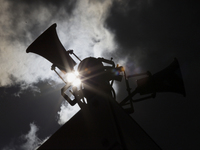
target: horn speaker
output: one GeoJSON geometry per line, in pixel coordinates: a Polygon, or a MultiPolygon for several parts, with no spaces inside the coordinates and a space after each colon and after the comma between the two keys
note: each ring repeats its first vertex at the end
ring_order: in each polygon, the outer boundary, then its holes
{"type": "Polygon", "coordinates": [[[173,92],[181,94],[184,96],[186,96],[183,80],[179,64],[177,59],[175,58],[173,62],[167,67],[159,72],[153,75],[149,74],[149,76],[141,79],[137,80],[137,89],[136,87],[137,92],[141,94],[141,95],[153,93],[160,92],[173,92]]]}
{"type": "Polygon", "coordinates": [[[58,37],[56,30],[56,23],[55,23],[52,25],[45,31],[29,46],[26,51],[27,53],[32,52],[37,54],[45,58],[52,63],[53,63],[53,65],[57,67],[61,70],[66,72],[71,71],[72,71],[74,67],[76,64],[74,60],[69,56],[69,52],[65,50],[58,37]]]}

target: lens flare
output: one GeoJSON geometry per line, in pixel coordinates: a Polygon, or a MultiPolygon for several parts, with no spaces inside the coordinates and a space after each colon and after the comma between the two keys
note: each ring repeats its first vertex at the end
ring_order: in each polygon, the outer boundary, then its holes
{"type": "Polygon", "coordinates": [[[78,78],[77,78],[71,83],[75,86],[79,86],[81,84],[81,80],[78,78]]]}
{"type": "Polygon", "coordinates": [[[81,84],[81,80],[79,78],[79,72],[75,71],[75,72],[68,73],[66,77],[67,82],[71,83],[73,86],[79,86],[81,84]]]}

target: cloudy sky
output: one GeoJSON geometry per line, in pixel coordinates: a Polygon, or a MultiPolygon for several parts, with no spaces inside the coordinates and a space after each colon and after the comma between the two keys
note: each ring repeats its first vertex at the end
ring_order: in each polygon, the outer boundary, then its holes
{"type": "MultiPolygon", "coordinates": [[[[60,90],[64,84],[51,69],[52,64],[43,58],[32,53],[26,53],[26,48],[45,30],[54,23],[57,23],[57,31],[59,38],[66,49],[73,49],[75,54],[82,59],[90,56],[95,57],[103,57],[107,59],[113,58],[114,62],[119,64],[125,66],[127,74],[132,74],[144,72],[148,70],[155,73],[161,70],[170,64],[175,56],[179,60],[186,91],[186,98],[179,94],[169,93],[159,93],[156,98],[134,104],[135,112],[131,115],[162,149],[193,149],[199,147],[200,105],[200,99],[198,86],[200,82],[198,78],[200,75],[200,58],[199,15],[199,7],[197,3],[191,1],[179,0],[175,1],[143,0],[61,0],[54,1],[52,0],[45,1],[35,0],[36,1],[22,0],[0,0],[0,111],[0,149],[6,150],[11,149],[32,149],[36,147],[50,136],[62,125],[79,109],[77,105],[73,108],[68,105],[60,95],[60,90]]],[[[116,84],[115,88],[117,92],[117,100],[120,101],[127,96],[124,82],[116,84]]],[[[131,80],[131,87],[135,89],[135,82],[131,80]]]]}

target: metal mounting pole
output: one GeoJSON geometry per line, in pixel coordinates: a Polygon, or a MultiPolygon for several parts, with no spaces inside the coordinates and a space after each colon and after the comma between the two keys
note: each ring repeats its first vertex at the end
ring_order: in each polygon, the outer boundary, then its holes
{"type": "Polygon", "coordinates": [[[125,79],[126,85],[126,90],[127,90],[130,102],[131,109],[130,107],[129,111],[130,113],[134,112],[134,110],[132,102],[133,100],[131,96],[130,97],[131,93],[131,89],[129,85],[128,79],[127,78],[125,70],[124,72],[125,79]]]}
{"type": "Polygon", "coordinates": [[[61,79],[66,85],[67,83],[60,75],[55,69],[55,65],[54,64],[51,66],[51,70],[54,70],[55,72],[61,79]]]}

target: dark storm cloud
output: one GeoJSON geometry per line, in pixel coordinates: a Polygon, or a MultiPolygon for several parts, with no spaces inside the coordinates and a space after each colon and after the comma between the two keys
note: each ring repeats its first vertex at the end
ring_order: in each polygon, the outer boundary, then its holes
{"type": "MultiPolygon", "coordinates": [[[[105,27],[109,29],[114,35],[115,42],[119,45],[115,55],[125,60],[125,68],[128,75],[131,74],[149,71],[153,74],[163,69],[171,63],[174,57],[178,59],[182,73],[186,91],[186,99],[177,94],[163,93],[158,93],[155,99],[151,99],[140,103],[134,103],[135,111],[133,117],[161,147],[163,149],[177,149],[184,148],[188,149],[198,147],[197,141],[199,140],[199,130],[195,127],[200,125],[199,118],[199,111],[198,107],[200,106],[199,97],[199,83],[200,70],[199,68],[200,62],[199,58],[200,54],[200,44],[199,39],[200,35],[199,8],[197,1],[160,1],[158,0],[146,1],[132,0],[124,4],[119,1],[115,1],[112,6],[108,17],[105,23],[105,27]]],[[[122,94],[126,93],[125,87],[120,85],[119,88],[120,93],[119,96],[123,99],[122,94]]],[[[129,83],[133,91],[135,87],[132,81],[129,83]]]]}
{"type": "Polygon", "coordinates": [[[140,9],[135,5],[134,1],[129,1],[127,12],[123,13],[118,3],[114,3],[111,9],[110,17],[108,17],[106,23],[111,30],[115,33],[116,37],[116,41],[120,43],[124,47],[135,47],[144,45],[145,47],[157,44],[160,48],[164,46],[171,47],[177,44],[183,44],[181,43],[176,43],[176,41],[182,41],[182,40],[191,42],[195,40],[194,33],[198,32],[198,24],[196,20],[198,13],[197,14],[198,8],[196,4],[189,3],[182,1],[176,1],[171,3],[167,2],[156,1],[152,1],[151,4],[141,4],[140,9]],[[169,43],[165,42],[172,41],[169,43]]]}
{"type": "Polygon", "coordinates": [[[0,118],[1,122],[0,129],[1,137],[0,148],[4,147],[10,143],[14,143],[11,145],[21,145],[23,141],[18,139],[21,135],[26,133],[30,130],[28,125],[33,121],[41,130],[39,134],[40,139],[44,139],[48,136],[50,136],[51,131],[56,131],[59,126],[57,122],[57,118],[58,116],[57,112],[60,110],[60,106],[62,102],[62,98],[60,96],[60,92],[56,89],[60,89],[55,85],[55,87],[49,84],[49,82],[45,81],[38,83],[34,85],[39,88],[41,92],[38,92],[33,95],[32,88],[26,89],[26,91],[18,97],[15,96],[16,91],[20,90],[20,85],[13,86],[9,88],[5,88],[1,87],[0,89],[1,101],[0,100],[1,111],[0,118]]]}
{"type": "Polygon", "coordinates": [[[137,0],[129,1],[123,8],[121,4],[122,3],[114,2],[111,8],[110,14],[106,21],[106,27],[110,29],[115,35],[115,39],[119,46],[120,53],[124,56],[130,53],[134,54],[138,56],[143,55],[143,62],[145,63],[140,64],[143,66],[149,62],[150,60],[158,63],[163,61],[163,59],[169,61],[167,58],[171,57],[177,57],[181,58],[187,55],[187,59],[192,59],[198,55],[199,55],[199,51],[197,51],[200,47],[198,40],[200,30],[198,21],[198,6],[195,2],[183,1],[145,1],[141,2],[137,0]],[[188,51],[192,50],[193,52],[188,55],[188,51]]]}
{"type": "Polygon", "coordinates": [[[34,123],[30,123],[30,129],[27,134],[23,135],[22,135],[14,140],[8,145],[2,148],[4,149],[1,150],[30,150],[28,149],[34,150],[49,138],[43,140],[39,139],[37,135],[37,133],[39,129],[34,123]]]}

